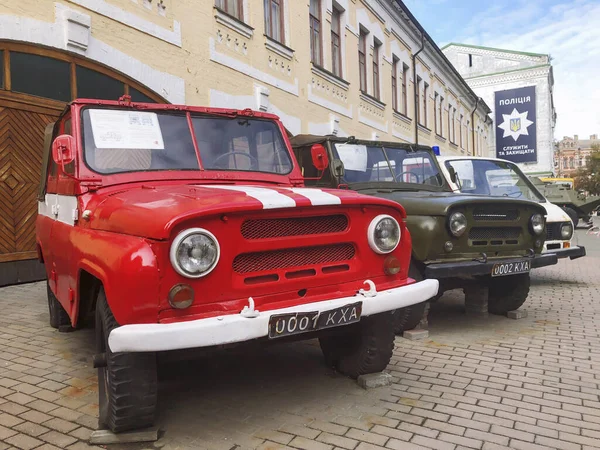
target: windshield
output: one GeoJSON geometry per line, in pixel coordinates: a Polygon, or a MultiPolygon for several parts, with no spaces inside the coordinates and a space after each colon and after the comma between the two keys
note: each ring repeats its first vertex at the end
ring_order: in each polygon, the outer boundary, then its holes
{"type": "Polygon", "coordinates": [[[458,177],[459,188],[462,193],[466,193],[527,199],[538,202],[543,202],[544,198],[542,195],[520,170],[517,166],[507,162],[488,160],[449,160],[444,162],[447,168],[453,167],[458,177]]]}
{"type": "Polygon", "coordinates": [[[347,183],[368,182],[384,182],[421,184],[439,187],[443,186],[443,181],[432,155],[425,151],[413,151],[397,148],[378,146],[368,146],[360,144],[352,144],[336,143],[335,147],[337,156],[344,164],[344,179],[347,183]]]}
{"type": "Polygon", "coordinates": [[[191,128],[186,113],[137,111],[120,109],[97,109],[87,108],[82,112],[85,162],[93,170],[102,174],[158,170],[199,170],[200,165],[194,143],[195,138],[203,170],[261,172],[277,174],[288,174],[292,169],[292,163],[277,125],[274,121],[242,117],[219,117],[204,115],[191,115],[191,128]]]}

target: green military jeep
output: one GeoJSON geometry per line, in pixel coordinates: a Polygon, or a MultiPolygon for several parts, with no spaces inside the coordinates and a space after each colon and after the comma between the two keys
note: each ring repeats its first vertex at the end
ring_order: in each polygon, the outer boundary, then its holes
{"type": "MultiPolygon", "coordinates": [[[[291,142],[305,177],[313,178],[307,184],[316,186],[348,188],[359,192],[392,199],[400,203],[407,212],[407,225],[412,237],[413,247],[409,276],[417,280],[428,278],[438,279],[440,283],[437,299],[447,290],[461,288],[465,290],[467,310],[503,315],[520,307],[526,301],[529,291],[531,269],[557,263],[557,256],[552,254],[541,254],[545,237],[545,209],[536,202],[512,198],[501,198],[453,193],[441,171],[434,153],[430,147],[390,142],[370,141],[329,136],[299,135],[291,138],[291,142]],[[313,165],[313,154],[327,155],[325,163],[318,168],[313,165]]],[[[426,316],[426,302],[396,311],[396,332],[415,328],[426,316]]]]}

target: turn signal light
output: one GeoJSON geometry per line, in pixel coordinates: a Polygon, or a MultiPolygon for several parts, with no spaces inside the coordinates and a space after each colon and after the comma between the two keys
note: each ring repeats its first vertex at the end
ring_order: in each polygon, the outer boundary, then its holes
{"type": "Polygon", "coordinates": [[[570,244],[569,242],[565,242],[564,244],[563,242],[563,248],[570,248],[570,244]]]}
{"type": "Polygon", "coordinates": [[[385,259],[384,264],[384,272],[388,275],[394,275],[398,274],[401,268],[400,263],[400,262],[395,256],[391,255],[385,259]]]}
{"type": "Polygon", "coordinates": [[[191,306],[194,300],[194,291],[192,287],[186,284],[179,284],[172,287],[168,295],[168,299],[169,303],[173,308],[178,309],[185,309],[191,306]]]}

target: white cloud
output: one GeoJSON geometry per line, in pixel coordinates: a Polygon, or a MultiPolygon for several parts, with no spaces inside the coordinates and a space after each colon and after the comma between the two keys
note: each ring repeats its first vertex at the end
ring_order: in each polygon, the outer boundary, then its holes
{"type": "Polygon", "coordinates": [[[600,3],[596,0],[577,0],[548,7],[544,7],[529,0],[516,1],[510,8],[495,4],[472,18],[462,30],[462,34],[453,40],[458,42],[530,52],[551,54],[555,81],[554,94],[555,106],[558,114],[555,137],[559,139],[563,136],[576,134],[586,137],[591,134],[600,134],[600,26],[600,3]]]}

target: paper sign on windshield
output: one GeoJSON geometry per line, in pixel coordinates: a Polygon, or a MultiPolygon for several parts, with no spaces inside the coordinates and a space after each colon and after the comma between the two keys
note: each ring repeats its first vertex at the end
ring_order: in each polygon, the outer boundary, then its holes
{"type": "Polygon", "coordinates": [[[344,165],[345,170],[366,172],[367,168],[367,149],[365,145],[347,144],[336,144],[337,151],[344,165]]]}
{"type": "Polygon", "coordinates": [[[164,142],[158,118],[156,113],[150,112],[107,110],[101,110],[93,109],[89,111],[92,131],[96,148],[103,149],[111,148],[124,149],[164,149],[164,142]]]}

